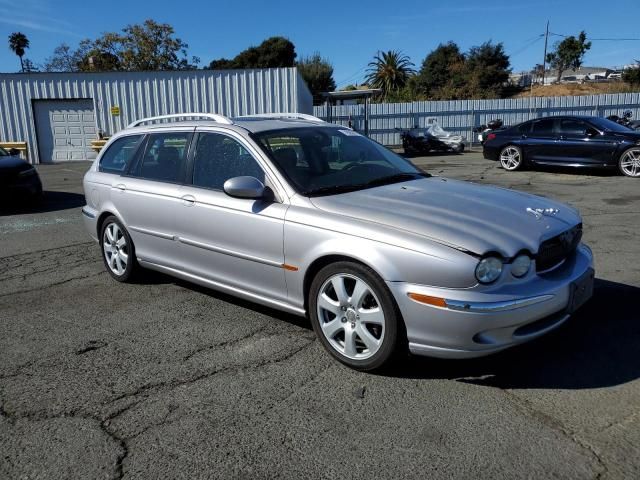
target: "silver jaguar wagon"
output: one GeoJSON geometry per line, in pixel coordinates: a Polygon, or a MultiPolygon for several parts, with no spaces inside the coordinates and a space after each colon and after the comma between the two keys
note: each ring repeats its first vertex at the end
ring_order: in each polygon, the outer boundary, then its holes
{"type": "Polygon", "coordinates": [[[399,352],[450,358],[474,357],[493,353],[535,338],[559,326],[592,295],[594,274],[592,251],[581,242],[582,220],[576,209],[548,199],[495,187],[478,185],[429,175],[384,147],[347,128],[301,114],[279,114],[228,118],[220,115],[193,113],[141,119],[111,138],[83,180],[87,204],[82,211],[87,230],[100,245],[106,270],[116,281],[129,281],[142,266],[281,310],[308,316],[318,337],[329,353],[348,366],[365,371],[380,367],[399,352]]]}

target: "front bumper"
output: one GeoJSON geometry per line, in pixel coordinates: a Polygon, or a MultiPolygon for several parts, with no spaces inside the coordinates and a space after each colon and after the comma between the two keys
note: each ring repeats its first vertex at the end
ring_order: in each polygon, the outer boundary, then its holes
{"type": "Polygon", "coordinates": [[[593,275],[593,256],[590,248],[581,243],[572,257],[567,259],[558,269],[543,275],[531,275],[529,280],[521,282],[507,282],[496,288],[483,291],[476,289],[445,289],[401,282],[386,282],[397,302],[405,322],[410,351],[415,354],[446,358],[467,358],[484,356],[539,337],[563,324],[570,317],[574,285],[579,281],[593,275]],[[417,302],[409,297],[409,292],[434,298],[446,299],[446,306],[436,306],[417,302]]]}

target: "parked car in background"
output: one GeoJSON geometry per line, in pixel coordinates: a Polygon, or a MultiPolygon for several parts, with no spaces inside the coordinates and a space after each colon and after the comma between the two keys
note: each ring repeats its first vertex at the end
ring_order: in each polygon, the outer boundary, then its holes
{"type": "Polygon", "coordinates": [[[559,326],[592,295],[594,276],[592,251],[581,242],[583,220],[575,209],[548,199],[504,189],[431,176],[384,147],[351,130],[300,113],[230,118],[211,114],[181,114],[140,120],[112,137],[83,179],[87,205],[81,210],[89,235],[99,242],[105,268],[116,281],[128,281],[142,266],[298,315],[308,315],[320,342],[333,357],[355,369],[370,370],[382,366],[399,350],[451,359],[486,355],[536,338],[559,326]],[[143,123],[181,117],[206,117],[204,121],[189,120],[147,125],[143,123]]]}
{"type": "Polygon", "coordinates": [[[550,165],[572,167],[603,167],[618,168],[623,175],[636,178],[640,177],[640,133],[607,119],[599,117],[557,116],[531,120],[509,128],[489,134],[483,147],[484,158],[500,162],[504,169],[512,171],[531,165],[550,165]]]}
{"type": "Polygon", "coordinates": [[[38,174],[34,166],[30,164],[21,158],[18,150],[14,149],[6,150],[0,147],[0,194],[3,198],[3,205],[14,201],[18,202],[27,198],[31,200],[37,200],[41,198],[42,194],[42,185],[38,174]]]}

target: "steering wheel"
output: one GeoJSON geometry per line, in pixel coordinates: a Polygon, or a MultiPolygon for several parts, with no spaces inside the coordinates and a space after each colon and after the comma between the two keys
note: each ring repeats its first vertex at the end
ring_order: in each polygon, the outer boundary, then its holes
{"type": "Polygon", "coordinates": [[[347,171],[354,169],[354,168],[363,166],[363,163],[360,161],[353,161],[351,162],[350,162],[341,169],[339,170],[344,172],[347,171]]]}

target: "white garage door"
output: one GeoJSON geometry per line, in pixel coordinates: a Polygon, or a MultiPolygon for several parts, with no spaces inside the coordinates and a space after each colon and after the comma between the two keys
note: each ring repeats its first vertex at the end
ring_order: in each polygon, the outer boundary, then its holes
{"type": "Polygon", "coordinates": [[[89,99],[79,100],[38,100],[34,102],[38,147],[41,163],[74,160],[90,160],[96,158],[96,153],[91,148],[91,141],[97,139],[95,117],[93,101],[89,99]]]}

